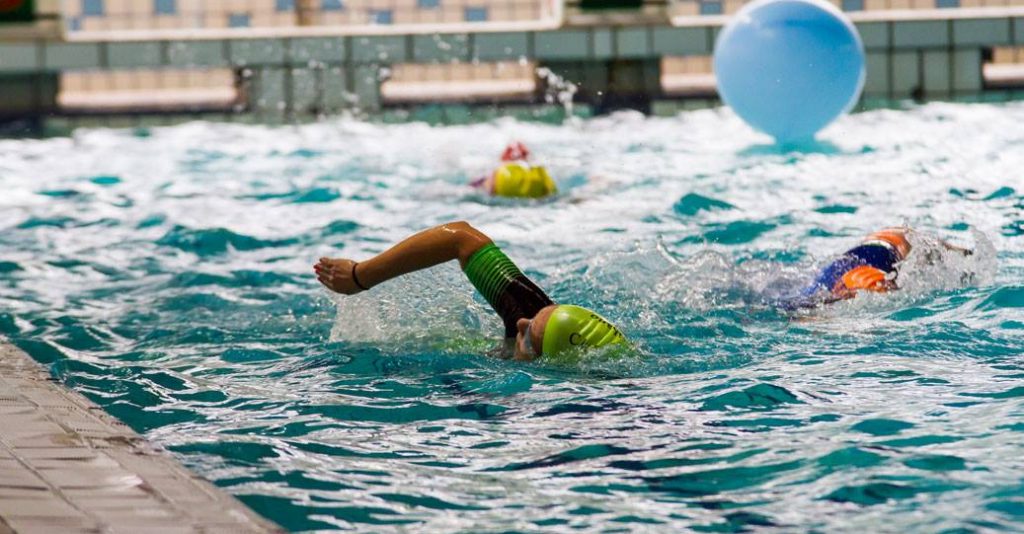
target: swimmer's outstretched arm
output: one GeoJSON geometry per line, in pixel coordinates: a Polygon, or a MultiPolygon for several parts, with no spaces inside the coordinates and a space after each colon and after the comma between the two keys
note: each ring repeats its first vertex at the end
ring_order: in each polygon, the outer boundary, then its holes
{"type": "Polygon", "coordinates": [[[325,286],[333,291],[348,295],[357,293],[399,276],[457,259],[463,268],[473,254],[492,242],[490,238],[464,221],[457,221],[428,229],[411,236],[373,258],[360,262],[342,258],[334,259],[323,257],[314,267],[318,280],[325,286]]]}

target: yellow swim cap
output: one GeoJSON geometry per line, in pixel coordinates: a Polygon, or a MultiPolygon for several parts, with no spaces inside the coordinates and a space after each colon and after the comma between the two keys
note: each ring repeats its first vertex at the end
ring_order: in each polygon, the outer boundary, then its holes
{"type": "Polygon", "coordinates": [[[527,166],[516,162],[504,163],[494,172],[494,193],[499,196],[530,198],[541,198],[555,193],[557,189],[555,184],[543,166],[527,166]]]}
{"type": "Polygon", "coordinates": [[[558,305],[550,316],[544,332],[542,352],[544,356],[554,356],[568,349],[576,347],[589,347],[593,348],[615,344],[625,343],[626,339],[619,330],[608,321],[594,312],[585,308],[573,305],[558,305]]]}

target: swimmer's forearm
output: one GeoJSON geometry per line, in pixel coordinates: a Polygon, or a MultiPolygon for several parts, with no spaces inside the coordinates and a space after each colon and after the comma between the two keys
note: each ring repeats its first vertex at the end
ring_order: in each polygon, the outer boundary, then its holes
{"type": "Polygon", "coordinates": [[[356,270],[358,280],[364,287],[369,288],[396,277],[457,259],[463,267],[473,253],[492,242],[490,238],[467,223],[460,221],[438,226],[418,233],[404,240],[382,253],[370,259],[358,263],[356,270]]]}

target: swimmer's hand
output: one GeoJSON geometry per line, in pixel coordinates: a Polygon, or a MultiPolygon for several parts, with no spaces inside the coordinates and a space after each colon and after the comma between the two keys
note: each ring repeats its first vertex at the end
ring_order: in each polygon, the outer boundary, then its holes
{"type": "Polygon", "coordinates": [[[357,264],[355,261],[341,258],[335,259],[324,257],[314,266],[318,281],[331,290],[335,292],[347,295],[352,295],[363,291],[354,278],[357,264]]]}

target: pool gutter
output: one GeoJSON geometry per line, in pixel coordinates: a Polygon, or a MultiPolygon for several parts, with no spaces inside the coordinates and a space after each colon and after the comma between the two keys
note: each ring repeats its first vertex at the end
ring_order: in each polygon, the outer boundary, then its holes
{"type": "Polygon", "coordinates": [[[198,477],[83,396],[56,383],[41,365],[0,337],[0,534],[11,532],[134,532],[158,530],[162,532],[280,532],[284,530],[254,513],[237,500],[198,477]]]}

